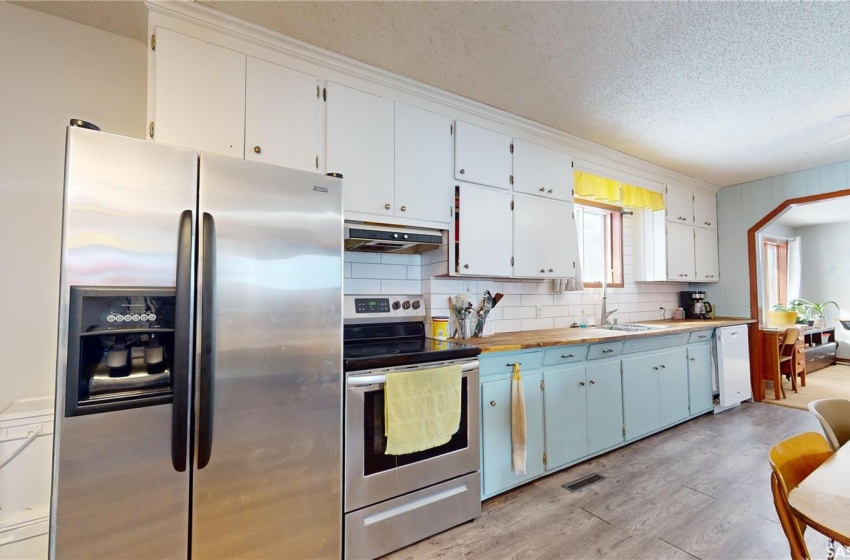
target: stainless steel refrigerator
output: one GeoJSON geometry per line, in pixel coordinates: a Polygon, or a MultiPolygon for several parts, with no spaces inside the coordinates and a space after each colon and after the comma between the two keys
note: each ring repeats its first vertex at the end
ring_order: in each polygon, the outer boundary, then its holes
{"type": "Polygon", "coordinates": [[[339,558],[341,554],[341,427],[342,185],[340,179],[122,137],[71,126],[67,132],[50,556],[65,558],[339,558]]]}

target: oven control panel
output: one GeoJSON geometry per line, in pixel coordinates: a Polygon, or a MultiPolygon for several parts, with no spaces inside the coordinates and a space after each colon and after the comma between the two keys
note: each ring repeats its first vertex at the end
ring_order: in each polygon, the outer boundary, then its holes
{"type": "Polygon", "coordinates": [[[423,321],[425,317],[425,308],[424,297],[420,295],[350,295],[344,296],[343,316],[346,324],[362,323],[414,321],[423,321]]]}

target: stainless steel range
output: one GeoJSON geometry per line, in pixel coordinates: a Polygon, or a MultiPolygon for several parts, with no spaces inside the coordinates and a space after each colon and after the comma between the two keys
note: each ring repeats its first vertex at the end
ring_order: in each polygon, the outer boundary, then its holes
{"type": "Polygon", "coordinates": [[[374,558],[480,516],[479,441],[479,405],[478,348],[425,338],[425,308],[422,296],[381,296],[344,296],[344,345],[343,358],[346,381],[345,416],[345,487],[344,494],[345,558],[374,558]],[[432,449],[399,456],[385,455],[384,384],[388,372],[407,372],[449,365],[460,364],[462,368],[462,405],[460,427],[448,443],[432,449]]]}

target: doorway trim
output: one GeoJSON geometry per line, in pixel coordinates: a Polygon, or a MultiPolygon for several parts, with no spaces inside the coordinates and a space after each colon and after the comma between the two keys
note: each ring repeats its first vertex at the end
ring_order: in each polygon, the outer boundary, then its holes
{"type": "Polygon", "coordinates": [[[805,204],[841,197],[850,196],[850,189],[848,189],[785,200],[747,231],[751,319],[755,321],[749,325],[750,365],[751,382],[754,401],[758,402],[764,400],[765,396],[762,369],[765,362],[765,356],[759,322],[761,316],[760,301],[758,294],[756,233],[792,205],[805,204]]]}

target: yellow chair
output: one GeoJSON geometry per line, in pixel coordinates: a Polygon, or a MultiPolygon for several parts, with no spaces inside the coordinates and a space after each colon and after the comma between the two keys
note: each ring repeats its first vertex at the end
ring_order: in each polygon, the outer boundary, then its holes
{"type": "Polygon", "coordinates": [[[792,560],[806,560],[810,558],[804,539],[806,524],[794,515],[788,501],[788,494],[805,478],[832,455],[833,451],[823,436],[817,433],[809,432],[789,438],[773,446],[769,452],[769,461],[772,468],[771,485],[775,505],[782,528],[789,542],[792,560]]]}

